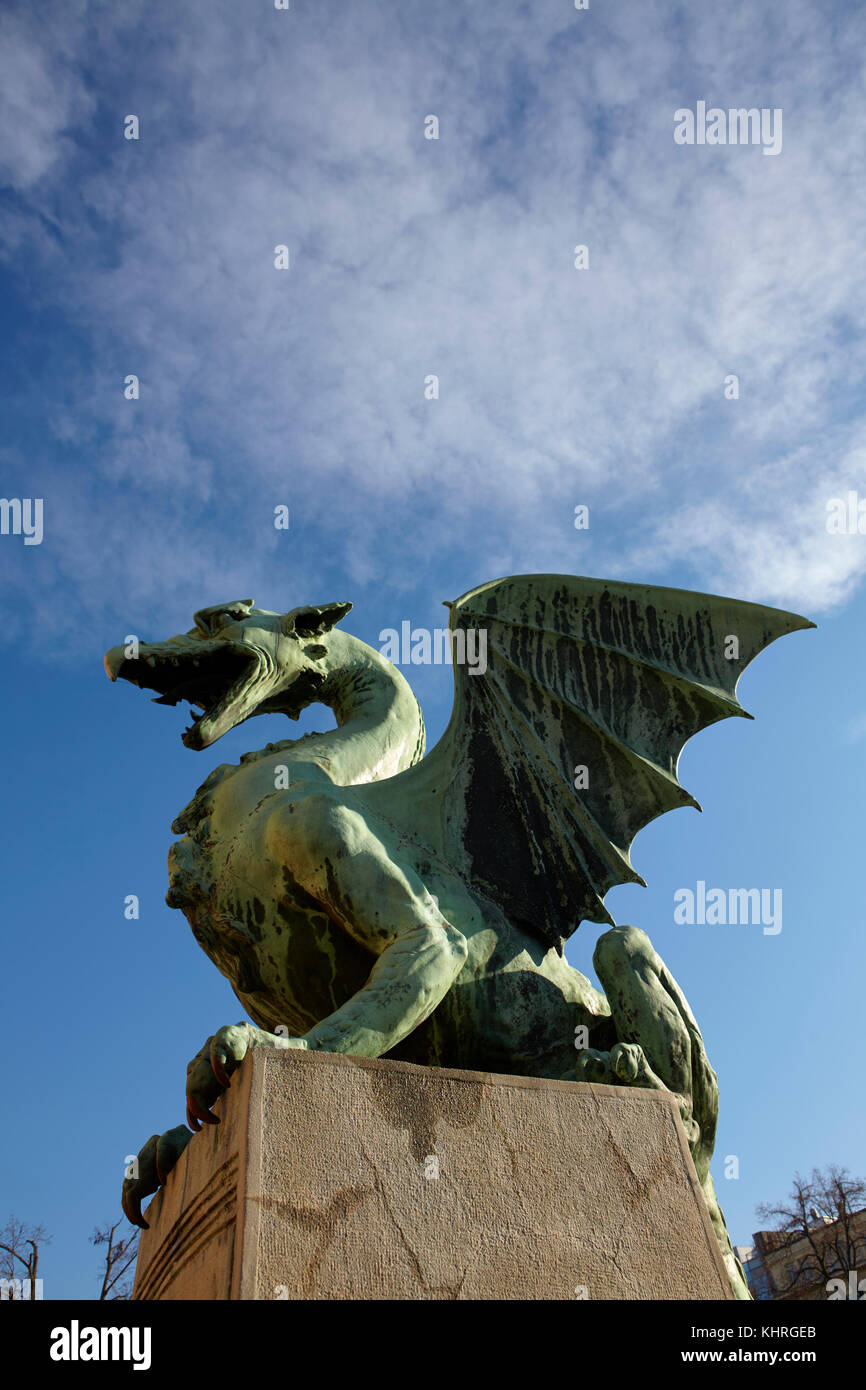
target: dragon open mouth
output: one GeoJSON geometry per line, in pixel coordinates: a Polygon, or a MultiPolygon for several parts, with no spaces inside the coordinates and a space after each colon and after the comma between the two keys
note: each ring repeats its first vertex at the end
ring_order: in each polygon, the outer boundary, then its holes
{"type": "Polygon", "coordinates": [[[163,648],[142,647],[138,659],[124,659],[112,669],[105,663],[111,679],[124,679],[141,688],[158,691],[154,703],[173,706],[184,700],[193,708],[192,724],[185,728],[182,737],[185,746],[201,749],[253,712],[249,707],[248,695],[259,671],[259,662],[254,654],[222,642],[216,647],[195,651],[171,650],[167,643],[163,648]]]}

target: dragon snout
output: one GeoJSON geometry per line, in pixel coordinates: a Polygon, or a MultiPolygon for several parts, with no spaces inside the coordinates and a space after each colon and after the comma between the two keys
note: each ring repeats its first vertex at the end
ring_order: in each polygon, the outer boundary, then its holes
{"type": "Polygon", "coordinates": [[[124,647],[120,646],[115,646],[105,653],[104,660],[104,665],[107,676],[113,682],[117,680],[119,672],[126,658],[126,653],[124,647]]]}

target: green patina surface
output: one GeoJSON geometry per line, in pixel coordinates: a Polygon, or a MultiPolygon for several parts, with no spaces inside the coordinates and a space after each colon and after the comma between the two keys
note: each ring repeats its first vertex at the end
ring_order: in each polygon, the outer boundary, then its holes
{"type": "MultiPolygon", "coordinates": [[[[685,591],[566,576],[512,577],[478,587],[450,605],[451,634],[484,631],[486,665],[455,665],[455,706],[446,733],[425,758],[422,711],[401,672],[378,652],[336,626],[352,606],[343,602],[273,613],[244,600],[202,610],[188,634],[106,654],[107,674],[158,692],[160,704],[186,700],[199,710],[182,741],[199,750],[256,713],[283,712],[293,719],[313,701],[331,706],[337,729],[271,745],[214,770],[173,824],[168,903],[183,910],[198,940],[255,1022],[221,1028],[187,1068],[188,1121],[197,1130],[250,1045],[293,1046],[479,1070],[655,1087],[675,1093],[735,1293],[748,1298],[708,1173],[718,1113],[718,1090],[697,1025],[680,990],[643,931],[614,925],[602,902],[614,883],[642,881],[631,866],[628,849],[639,830],[664,811],[696,803],[677,781],[677,762],[685,742],[703,727],[743,711],[735,696],[739,675],[755,655],[778,636],[813,625],[801,617],[756,605],[685,591]],[[604,994],[565,961],[561,948],[583,919],[608,925],[592,959],[604,994]]],[[[124,1188],[124,1209],[141,1225],[140,1200],[157,1189],[191,1136],[181,1127],[149,1140],[124,1188]]]]}

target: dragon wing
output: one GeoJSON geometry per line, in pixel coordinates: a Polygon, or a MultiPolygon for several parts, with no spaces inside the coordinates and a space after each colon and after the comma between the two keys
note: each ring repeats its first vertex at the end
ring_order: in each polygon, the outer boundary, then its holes
{"type": "Polygon", "coordinates": [[[660,814],[683,804],[701,807],[676,779],[679,756],[689,737],[732,714],[750,718],[735,696],[740,673],[764,647],[783,634],[815,625],[803,617],[759,605],[683,590],[568,576],[537,575],[506,578],[473,589],[449,606],[452,643],[486,639],[486,671],[476,653],[477,674],[455,655],[455,699],[451,720],[439,743],[422,762],[396,779],[436,793],[441,818],[439,840],[448,858],[515,923],[558,951],[582,920],[613,924],[602,900],[612,885],[643,881],[630,864],[629,849],[637,833],[660,814]]]}

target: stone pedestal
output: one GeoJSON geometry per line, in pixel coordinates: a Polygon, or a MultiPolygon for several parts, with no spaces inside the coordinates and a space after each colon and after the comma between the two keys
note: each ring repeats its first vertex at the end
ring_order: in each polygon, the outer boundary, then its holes
{"type": "Polygon", "coordinates": [[[625,1088],[412,1066],[407,1063],[259,1048],[249,1055],[215,1110],[222,1122],[197,1134],[145,1215],[152,1229],[142,1234],[134,1299],[688,1299],[727,1299],[732,1296],[674,1100],[667,1094],[625,1088]]]}

